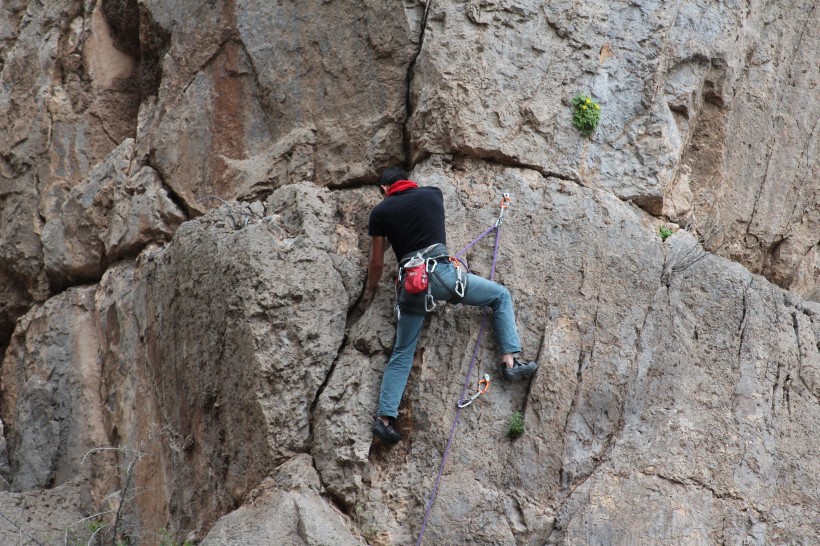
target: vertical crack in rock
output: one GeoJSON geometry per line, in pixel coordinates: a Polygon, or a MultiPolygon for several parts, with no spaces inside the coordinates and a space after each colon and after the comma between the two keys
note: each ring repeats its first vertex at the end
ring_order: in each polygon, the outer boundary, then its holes
{"type": "MultiPolygon", "coordinates": [[[[777,366],[776,370],[775,379],[772,389],[771,411],[773,417],[776,417],[776,392],[780,379],[781,372],[782,366],[780,362],[777,362],[777,366]]],[[[768,374],[768,368],[767,371],[768,374]]]]}
{"type": "MultiPolygon", "coordinates": [[[[530,398],[533,385],[537,376],[537,370],[535,375],[528,383],[521,410],[522,415],[526,416],[527,409],[530,398]]],[[[547,332],[548,326],[545,325],[539,345],[539,349],[537,355],[535,355],[535,361],[540,363],[541,356],[544,352],[545,344],[547,341],[547,332]]]]}
{"type": "Polygon", "coordinates": [[[406,108],[403,131],[405,158],[405,165],[408,169],[412,168],[412,147],[410,129],[409,125],[413,110],[411,94],[411,88],[416,62],[422,50],[429,13],[433,4],[433,0],[427,0],[421,22],[419,36],[419,45],[408,66],[406,77],[406,96],[405,100],[406,108]]]}
{"type": "Polygon", "coordinates": [[[788,73],[791,78],[792,76],[792,66],[794,63],[801,48],[802,42],[807,28],[810,22],[815,20],[812,15],[818,6],[818,2],[815,2],[812,6],[810,13],[805,17],[805,22],[801,31],[795,47],[793,51],[789,69],[788,73]]]}
{"type": "Polygon", "coordinates": [[[349,339],[348,333],[346,330],[336,355],[330,367],[316,393],[310,407],[310,426],[309,439],[308,444],[312,443],[313,427],[313,417],[316,407],[321,396],[328,384],[333,374],[339,359],[341,358],[348,343],[349,339]]]}
{"type": "Polygon", "coordinates": [[[798,361],[798,373],[802,366],[802,347],[800,337],[799,323],[796,310],[792,314],[792,323],[796,338],[798,354],[797,353],[798,361]]]}
{"type": "Polygon", "coordinates": [[[744,289],[742,303],[743,308],[741,320],[738,329],[738,333],[739,341],[737,353],[738,365],[739,367],[741,364],[741,356],[747,323],[748,313],[748,292],[753,283],[752,279],[744,289]]]}
{"type": "MultiPolygon", "coordinates": [[[[798,315],[795,310],[792,314],[792,323],[795,334],[797,349],[797,360],[798,362],[797,375],[800,381],[806,388],[809,393],[814,394],[814,391],[806,383],[803,377],[802,369],[803,367],[803,346],[801,340],[798,315]]],[[[783,394],[789,414],[791,414],[790,397],[790,393],[789,391],[792,380],[791,376],[788,372],[783,383],[783,394]]],[[[817,348],[820,349],[820,343],[817,348]]]]}

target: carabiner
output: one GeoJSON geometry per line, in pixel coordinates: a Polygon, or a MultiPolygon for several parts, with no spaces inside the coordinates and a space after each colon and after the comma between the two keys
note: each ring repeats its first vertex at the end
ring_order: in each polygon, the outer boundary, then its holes
{"type": "Polygon", "coordinates": [[[474,394],[468,399],[462,399],[457,402],[457,408],[463,408],[469,406],[473,401],[481,395],[486,393],[488,391],[490,384],[490,378],[489,374],[485,374],[483,378],[479,381],[478,386],[478,391],[474,394]]]}
{"type": "Polygon", "coordinates": [[[435,309],[437,305],[434,298],[432,294],[428,293],[425,298],[425,310],[426,312],[430,312],[435,309]]]}
{"type": "Polygon", "coordinates": [[[495,227],[500,227],[503,222],[504,213],[506,209],[509,205],[511,201],[511,197],[509,193],[505,192],[502,197],[500,204],[501,211],[497,220],[496,219],[495,227]]]}
{"type": "MultiPolygon", "coordinates": [[[[455,287],[455,291],[459,298],[463,298],[465,293],[465,284],[462,277],[462,271],[460,265],[456,259],[455,266],[457,275],[457,279],[455,287]]],[[[452,257],[450,261],[453,261],[452,257]]]]}

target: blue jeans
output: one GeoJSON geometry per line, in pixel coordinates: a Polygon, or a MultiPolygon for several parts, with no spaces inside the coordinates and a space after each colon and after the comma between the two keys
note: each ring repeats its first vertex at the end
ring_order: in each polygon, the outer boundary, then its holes
{"type": "MultiPolygon", "coordinates": [[[[398,409],[412,365],[414,352],[424,321],[424,316],[401,313],[398,322],[393,351],[384,373],[380,393],[377,415],[395,418],[398,414],[398,409]]],[[[521,349],[516,327],[511,295],[506,287],[494,282],[475,275],[467,275],[467,289],[461,303],[473,306],[490,306],[493,312],[493,323],[499,354],[518,353],[521,349]]],[[[457,276],[456,267],[449,263],[438,263],[435,272],[451,290],[455,287],[457,276]]],[[[431,290],[435,300],[449,300],[453,294],[440,283],[436,276],[430,275],[431,290]]]]}

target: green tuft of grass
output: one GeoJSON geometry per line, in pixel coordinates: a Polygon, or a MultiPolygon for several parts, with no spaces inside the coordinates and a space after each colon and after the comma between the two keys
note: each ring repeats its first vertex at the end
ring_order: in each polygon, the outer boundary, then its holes
{"type": "Polygon", "coordinates": [[[523,435],[524,431],[524,419],[522,414],[520,411],[516,411],[512,416],[509,425],[507,434],[510,439],[515,439],[523,435]]]}

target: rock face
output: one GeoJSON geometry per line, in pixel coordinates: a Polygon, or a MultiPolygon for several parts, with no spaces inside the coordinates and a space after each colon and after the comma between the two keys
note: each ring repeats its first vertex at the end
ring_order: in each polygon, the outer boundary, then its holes
{"type": "MultiPolygon", "coordinates": [[[[400,10],[370,1],[277,3],[239,0],[214,2],[18,0],[0,6],[0,230],[0,543],[155,543],[188,539],[206,544],[408,544],[459,544],[811,544],[820,532],[820,180],[817,157],[818,9],[814,2],[663,2],[404,1],[400,10]],[[361,301],[369,252],[367,214],[380,198],[372,183],[382,169],[397,162],[411,166],[413,179],[444,191],[450,248],[455,252],[495,222],[502,193],[514,197],[500,230],[496,276],[513,294],[524,352],[541,364],[531,383],[506,383],[496,377],[494,335],[483,335],[468,388],[485,372],[493,376],[491,391],[456,414],[481,322],[481,311],[447,304],[431,314],[423,332],[397,422],[405,440],[390,449],[373,440],[370,429],[382,373],[393,343],[392,279],[386,276],[373,302],[361,301]],[[587,93],[602,104],[601,124],[589,139],[572,127],[571,98],[587,93]],[[456,431],[426,526],[422,525],[455,415],[456,431]],[[525,434],[515,441],[506,436],[515,410],[525,417],[525,434]]],[[[466,255],[473,272],[490,276],[492,238],[480,242],[466,255]]]]}

